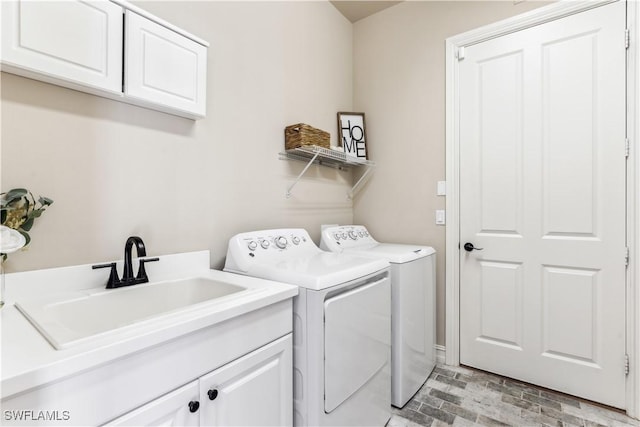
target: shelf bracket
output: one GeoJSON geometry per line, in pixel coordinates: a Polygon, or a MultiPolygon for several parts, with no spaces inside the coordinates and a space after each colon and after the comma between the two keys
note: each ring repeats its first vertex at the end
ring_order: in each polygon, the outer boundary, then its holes
{"type": "Polygon", "coordinates": [[[373,168],[372,166],[368,166],[366,170],[362,175],[358,181],[354,185],[351,190],[347,195],[348,199],[352,199],[355,194],[356,193],[358,188],[365,182],[365,180],[370,174],[373,168]]]}
{"type": "Polygon", "coordinates": [[[287,189],[286,194],[286,198],[290,198],[292,194],[291,192],[292,190],[296,185],[309,168],[314,162],[316,160],[320,153],[318,150],[308,162],[307,164],[295,180],[287,189]]]}

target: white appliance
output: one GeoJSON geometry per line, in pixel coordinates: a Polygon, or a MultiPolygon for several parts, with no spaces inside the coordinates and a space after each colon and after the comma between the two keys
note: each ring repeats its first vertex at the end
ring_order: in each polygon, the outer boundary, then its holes
{"type": "Polygon", "coordinates": [[[391,374],[392,378],[391,403],[397,407],[403,407],[425,382],[435,366],[435,330],[436,312],[435,267],[436,255],[432,247],[400,244],[379,243],[372,237],[364,226],[351,225],[347,226],[331,226],[323,228],[320,247],[325,250],[351,256],[355,255],[387,260],[391,265],[392,323],[392,345],[391,374]]]}
{"type": "Polygon", "coordinates": [[[294,426],[384,426],[390,418],[390,339],[391,332],[389,263],[385,260],[335,254],[319,250],[304,229],[278,229],[242,233],[230,238],[224,271],[236,273],[298,285],[300,289],[298,296],[293,299],[294,395],[294,426]]]}

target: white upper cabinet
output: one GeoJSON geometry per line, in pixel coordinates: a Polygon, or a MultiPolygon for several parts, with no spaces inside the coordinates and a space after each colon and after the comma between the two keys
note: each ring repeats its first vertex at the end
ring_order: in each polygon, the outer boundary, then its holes
{"type": "Polygon", "coordinates": [[[21,0],[0,0],[1,20],[1,64],[4,71],[141,106],[193,119],[205,117],[206,109],[206,80],[208,43],[168,23],[123,0],[51,0],[47,1],[21,0]]]}
{"type": "Polygon", "coordinates": [[[2,1],[2,54],[3,70],[16,72],[15,67],[22,69],[28,77],[34,77],[29,72],[41,73],[44,81],[52,78],[121,94],[122,86],[122,40],[123,34],[122,7],[107,1],[2,1]]]}
{"type": "Polygon", "coordinates": [[[126,96],[183,111],[194,116],[204,117],[206,110],[206,86],[207,52],[206,47],[127,9],[125,16],[125,35],[126,33],[124,92],[126,96]]]}

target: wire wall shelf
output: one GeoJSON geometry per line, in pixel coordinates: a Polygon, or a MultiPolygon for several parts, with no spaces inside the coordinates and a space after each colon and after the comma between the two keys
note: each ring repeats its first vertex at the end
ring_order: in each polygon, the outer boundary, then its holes
{"type": "Polygon", "coordinates": [[[370,173],[375,166],[375,162],[350,156],[343,152],[322,147],[316,146],[303,146],[297,148],[286,150],[279,153],[280,159],[287,160],[295,160],[308,163],[292,184],[288,188],[286,194],[287,198],[291,197],[293,189],[312,164],[315,164],[332,167],[341,170],[348,170],[352,167],[366,167],[365,171],[347,195],[351,199],[356,191],[370,174],[370,173]]]}

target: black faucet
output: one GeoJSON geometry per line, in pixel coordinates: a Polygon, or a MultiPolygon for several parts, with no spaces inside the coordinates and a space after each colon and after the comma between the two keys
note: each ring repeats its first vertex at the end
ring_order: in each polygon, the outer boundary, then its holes
{"type": "Polygon", "coordinates": [[[147,256],[145,246],[141,238],[137,236],[132,236],[127,239],[125,246],[124,259],[124,267],[122,279],[119,279],[115,263],[104,264],[91,266],[93,269],[104,268],[111,268],[110,275],[106,285],[106,289],[111,289],[143,283],[147,283],[149,280],[145,268],[145,263],[150,262],[159,261],[159,258],[154,258],[140,259],[140,262],[137,275],[133,277],[132,253],[132,249],[134,245],[136,246],[137,256],[139,258],[147,256]]]}

